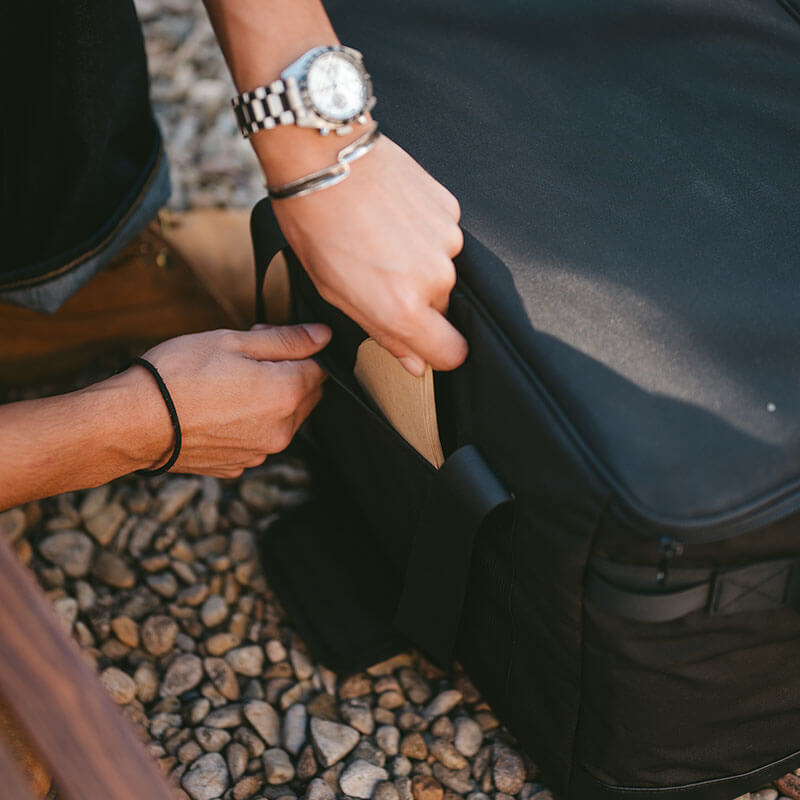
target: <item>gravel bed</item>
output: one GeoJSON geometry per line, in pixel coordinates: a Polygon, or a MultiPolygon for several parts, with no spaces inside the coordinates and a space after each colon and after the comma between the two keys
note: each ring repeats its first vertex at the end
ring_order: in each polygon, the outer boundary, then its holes
{"type": "MultiPolygon", "coordinates": [[[[0,514],[0,534],[9,538],[47,592],[55,612],[98,671],[104,685],[176,788],[177,796],[197,800],[331,799],[343,796],[379,800],[552,800],[551,792],[538,781],[536,767],[523,755],[464,674],[445,675],[415,653],[404,653],[361,674],[342,679],[311,660],[261,573],[255,543],[282,510],[305,500],[311,487],[303,464],[279,456],[235,481],[175,476],[127,477],[93,490],[65,494],[0,514]]],[[[201,3],[195,0],[135,0],[145,32],[155,110],[164,135],[174,187],[169,207],[251,206],[264,195],[261,172],[248,144],[239,136],[229,104],[233,87],[201,3]]],[[[739,800],[777,800],[779,791],[769,787],[739,800]]]]}

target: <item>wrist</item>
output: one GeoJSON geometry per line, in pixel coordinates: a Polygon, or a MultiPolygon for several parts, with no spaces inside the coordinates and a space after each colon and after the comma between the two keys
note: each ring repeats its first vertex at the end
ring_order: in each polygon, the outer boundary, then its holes
{"type": "Polygon", "coordinates": [[[141,469],[151,469],[159,466],[169,457],[172,446],[173,433],[167,410],[159,390],[153,379],[142,367],[132,367],[82,391],[92,394],[94,400],[99,406],[98,418],[103,420],[106,431],[105,439],[111,452],[110,457],[116,463],[119,474],[125,474],[141,469]]]}
{"type": "Polygon", "coordinates": [[[369,112],[366,116],[366,123],[354,125],[352,131],[342,137],[334,133],[323,136],[315,129],[292,126],[280,127],[260,132],[251,137],[251,142],[264,172],[268,185],[279,185],[293,181],[303,176],[332,165],[336,163],[337,154],[347,145],[364,134],[372,123],[372,118],[369,112]]]}

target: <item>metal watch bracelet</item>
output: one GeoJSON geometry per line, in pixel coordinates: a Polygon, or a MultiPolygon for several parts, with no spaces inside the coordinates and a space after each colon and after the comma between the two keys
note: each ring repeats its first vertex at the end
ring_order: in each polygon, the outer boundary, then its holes
{"type": "Polygon", "coordinates": [[[336,163],[330,166],[290,182],[274,186],[266,185],[268,196],[274,200],[302,196],[337,184],[344,180],[350,173],[350,164],[365,155],[373,148],[380,136],[377,122],[373,122],[368,131],[347,145],[338,152],[336,163]]]}

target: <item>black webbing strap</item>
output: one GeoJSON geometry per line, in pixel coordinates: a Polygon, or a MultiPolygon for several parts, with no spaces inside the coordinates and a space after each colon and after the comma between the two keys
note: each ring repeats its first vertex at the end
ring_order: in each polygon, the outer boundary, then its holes
{"type": "Polygon", "coordinates": [[[476,447],[467,445],[452,453],[432,479],[432,483],[413,542],[402,593],[395,620],[395,627],[441,665],[449,666],[454,649],[469,573],[473,544],[477,533],[490,513],[513,499],[486,464],[476,447]]]}
{"type": "Polygon", "coordinates": [[[586,595],[589,600],[603,610],[621,617],[637,621],[654,623],[671,621],[701,610],[711,615],[773,610],[783,606],[800,609],[800,572],[797,559],[782,559],[714,571],[709,579],[691,586],[664,592],[619,586],[591,568],[587,580],[586,595]]]}
{"type": "Polygon", "coordinates": [[[263,289],[267,270],[274,256],[287,245],[286,241],[275,217],[268,199],[264,199],[257,204],[251,216],[251,232],[254,244],[255,266],[255,322],[260,323],[266,322],[266,313],[263,295],[263,289]]]}

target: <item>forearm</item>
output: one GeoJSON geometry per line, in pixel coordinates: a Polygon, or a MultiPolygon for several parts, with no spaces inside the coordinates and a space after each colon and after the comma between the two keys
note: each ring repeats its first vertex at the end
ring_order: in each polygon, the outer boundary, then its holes
{"type": "Polygon", "coordinates": [[[142,371],[132,369],[95,385],[66,395],[8,404],[0,407],[0,509],[63,492],[99,485],[136,469],[153,466],[161,457],[171,434],[169,419],[155,384],[148,386],[147,381],[153,381],[142,371]]]}
{"type": "MultiPolygon", "coordinates": [[[[338,40],[320,0],[204,0],[208,12],[238,91],[246,91],[269,83],[278,77],[284,68],[314,46],[336,44],[338,40]]],[[[250,140],[270,183],[284,183],[334,162],[336,153],[348,142],[364,132],[358,129],[348,136],[322,136],[315,130],[291,125],[257,133],[250,140]]]]}

